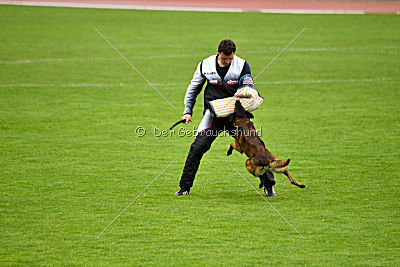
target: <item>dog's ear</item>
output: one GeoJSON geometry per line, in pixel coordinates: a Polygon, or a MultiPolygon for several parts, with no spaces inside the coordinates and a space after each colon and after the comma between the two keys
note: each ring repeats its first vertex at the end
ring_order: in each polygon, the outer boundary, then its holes
{"type": "Polygon", "coordinates": [[[247,118],[250,118],[248,119],[254,118],[253,114],[249,112],[245,112],[247,113],[247,118]]]}
{"type": "Polygon", "coordinates": [[[242,105],[241,104],[240,100],[238,98],[235,102],[235,111],[239,111],[243,109],[244,109],[242,105]]]}
{"type": "Polygon", "coordinates": [[[235,120],[236,116],[236,112],[232,113],[231,115],[229,115],[228,119],[229,117],[229,123],[232,123],[233,124],[235,120]]]}

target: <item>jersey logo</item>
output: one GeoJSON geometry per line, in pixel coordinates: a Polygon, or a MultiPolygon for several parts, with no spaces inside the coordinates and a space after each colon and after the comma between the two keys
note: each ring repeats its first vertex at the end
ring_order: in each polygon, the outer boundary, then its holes
{"type": "Polygon", "coordinates": [[[215,72],[205,72],[204,75],[214,75],[218,73],[215,72]]]}
{"type": "Polygon", "coordinates": [[[226,82],[228,83],[226,84],[231,85],[236,84],[239,82],[236,80],[230,80],[226,82]]]}
{"type": "Polygon", "coordinates": [[[241,78],[240,85],[250,85],[254,86],[254,82],[251,76],[252,75],[247,74],[245,75],[241,78]]]}

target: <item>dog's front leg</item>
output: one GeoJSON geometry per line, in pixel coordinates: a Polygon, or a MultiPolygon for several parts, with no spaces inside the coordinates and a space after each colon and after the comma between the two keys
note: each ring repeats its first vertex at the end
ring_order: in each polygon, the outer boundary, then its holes
{"type": "Polygon", "coordinates": [[[233,144],[234,146],[233,142],[232,145],[231,143],[227,152],[227,156],[231,155],[233,150],[233,144]]]}
{"type": "Polygon", "coordinates": [[[240,145],[238,139],[240,138],[235,138],[235,142],[236,143],[232,144],[234,149],[238,151],[238,152],[242,154],[243,152],[240,145]]]}
{"type": "Polygon", "coordinates": [[[234,149],[241,153],[243,153],[243,152],[238,144],[237,140],[235,138],[235,143],[231,143],[229,148],[227,152],[227,156],[231,155],[233,150],[234,149]]]}

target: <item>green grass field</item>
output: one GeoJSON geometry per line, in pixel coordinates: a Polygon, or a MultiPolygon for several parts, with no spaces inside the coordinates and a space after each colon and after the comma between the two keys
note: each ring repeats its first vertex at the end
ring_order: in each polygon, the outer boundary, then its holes
{"type": "MultiPolygon", "coordinates": [[[[314,265],[400,265],[399,190],[400,180],[400,17],[396,15],[287,15],[134,11],[0,6],[0,265],[314,265]],[[277,197],[269,200],[306,238],[299,236],[224,160],[231,137],[219,137],[203,159],[190,197],[173,197],[193,136],[155,137],[154,129],[166,129],[181,117],[186,88],[199,61],[215,52],[220,39],[230,38],[236,41],[239,56],[246,59],[256,75],[304,26],[305,30],[256,80],[256,86],[265,100],[261,108],[254,112],[256,128],[262,127],[262,138],[273,153],[280,158],[291,158],[290,170],[295,179],[308,186],[303,190],[292,186],[284,175],[277,175],[277,197]],[[169,105],[95,30],[96,26],[151,80],[176,108],[169,105]],[[96,239],[100,232],[172,161],[173,162],[140,197],[96,239]],[[138,126],[144,127],[148,133],[140,139],[134,132],[138,126]]],[[[244,167],[245,156],[235,153],[228,159],[255,187],[259,179],[251,176],[244,167]]],[[[197,126],[202,117],[203,99],[201,94],[198,99],[192,123],[181,127],[187,130],[197,126]]]]}

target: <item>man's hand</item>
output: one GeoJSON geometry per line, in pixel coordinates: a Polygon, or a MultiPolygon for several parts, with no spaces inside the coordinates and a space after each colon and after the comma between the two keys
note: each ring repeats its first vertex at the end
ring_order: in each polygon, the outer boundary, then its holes
{"type": "Polygon", "coordinates": [[[184,116],[183,114],[182,120],[185,120],[186,125],[187,124],[192,116],[191,114],[185,114],[184,116]]]}

